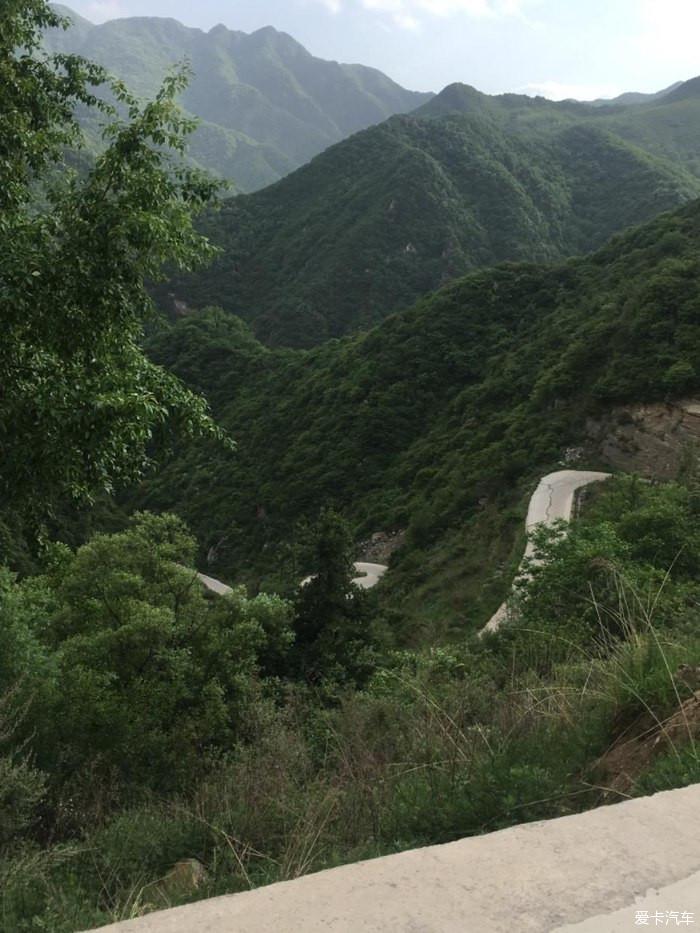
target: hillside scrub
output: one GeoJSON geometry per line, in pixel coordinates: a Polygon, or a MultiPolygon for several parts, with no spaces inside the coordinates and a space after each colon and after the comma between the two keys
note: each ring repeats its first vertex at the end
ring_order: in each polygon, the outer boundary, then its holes
{"type": "MultiPolygon", "coordinates": [[[[677,399],[697,390],[700,358],[698,251],[700,204],[696,202],[615,239],[589,258],[554,265],[519,262],[474,272],[366,333],[303,351],[265,348],[241,320],[218,308],[142,329],[152,307],[144,283],[172,260],[186,267],[212,253],[191,223],[217,186],[179,163],[163,162],[163,146],[181,152],[190,122],[174,105],[185,76],[174,75],[151,104],[140,105],[118,84],[113,87],[128,115],[112,123],[104,153],[85,177],[52,182],[64,148],[79,141],[72,105],[99,106],[90,93],[103,72],[77,59],[36,57],[39,30],[58,22],[43,0],[16,1],[0,26],[0,118],[4,120],[0,276],[6,338],[0,346],[0,440],[3,453],[0,540],[0,931],[66,933],[199,897],[243,889],[349,861],[573,812],[696,778],[700,664],[696,454],[689,450],[680,482],[657,486],[622,476],[602,486],[567,536],[542,531],[534,541],[543,558],[514,596],[514,620],[489,638],[473,634],[511,587],[527,490],[584,432],[585,418],[618,403],[677,399]],[[352,585],[354,541],[378,528],[407,531],[379,591],[364,594],[352,585]],[[154,456],[166,454],[166,467],[118,503],[103,498],[77,521],[70,505],[142,476],[154,456]],[[239,585],[225,598],[207,594],[194,568],[205,559],[239,585]],[[182,860],[199,867],[197,883],[175,888],[167,878],[182,860]],[[171,425],[202,440],[169,442],[171,425]]],[[[686,178],[595,130],[593,144],[625,174],[650,209],[670,192],[684,201],[686,178]]],[[[530,141],[511,165],[517,182],[529,168],[530,141]]],[[[601,189],[589,221],[605,221],[607,201],[601,189]]],[[[502,177],[486,158],[476,166],[492,181],[502,177]]],[[[501,144],[486,119],[485,152],[501,144]]]]}
{"type": "MultiPolygon", "coordinates": [[[[687,144],[680,155],[645,151],[646,135],[641,143],[620,137],[612,117],[599,110],[513,96],[512,107],[475,92],[483,107],[435,114],[438,98],[413,115],[397,116],[336,145],[281,182],[252,195],[226,199],[221,210],[202,219],[202,228],[222,252],[205,274],[177,276],[158,294],[162,307],[171,312],[173,295],[193,308],[217,305],[247,321],[257,337],[268,346],[313,347],[330,339],[365,330],[467,273],[502,262],[553,262],[601,248],[612,236],[700,196],[700,180],[684,164],[695,160],[696,145],[687,144]]],[[[633,107],[620,113],[621,126],[644,126],[650,116],[645,108],[633,107]]],[[[687,125],[698,125],[698,99],[688,104],[687,125]]],[[[672,117],[663,126],[672,133],[672,117]]]]}
{"type": "MultiPolygon", "coordinates": [[[[129,507],[179,511],[193,529],[206,555],[214,548],[213,570],[222,577],[277,589],[294,586],[295,566],[284,551],[296,540],[300,523],[311,521],[323,506],[333,507],[350,521],[359,540],[379,529],[409,528],[408,545],[396,554],[385,588],[394,607],[424,616],[451,611],[458,631],[464,620],[461,609],[450,604],[454,580],[468,572],[476,593],[498,565],[511,566],[529,492],[540,476],[561,464],[567,448],[584,443],[586,417],[599,415],[614,405],[688,397],[697,389],[700,358],[698,251],[700,207],[698,202],[618,237],[593,256],[556,265],[504,265],[463,278],[361,336],[328,343],[311,351],[271,350],[259,345],[240,320],[213,308],[152,332],[147,351],[209,400],[218,419],[240,443],[235,462],[210,445],[181,447],[156,477],[149,477],[128,500],[129,507]]],[[[468,624],[476,630],[507,595],[509,576],[503,571],[477,613],[469,609],[468,624]]]]}
{"type": "MultiPolygon", "coordinates": [[[[175,517],[136,515],[126,531],[110,536],[98,535],[75,552],[57,544],[46,553],[46,573],[17,583],[7,576],[0,594],[3,627],[3,689],[15,690],[26,707],[19,721],[19,734],[32,737],[33,761],[54,779],[53,789],[67,781],[73,803],[85,796],[84,807],[90,808],[93,792],[114,794],[117,800],[134,785],[160,792],[178,786],[183,772],[191,779],[211,748],[232,744],[245,732],[249,706],[255,701],[257,676],[266,660],[287,652],[292,641],[290,608],[278,598],[264,595],[248,601],[241,591],[225,599],[207,600],[194,572],[184,566],[192,561],[195,544],[175,517]]],[[[60,793],[55,806],[61,810],[60,793]]]]}
{"type": "MultiPolygon", "coordinates": [[[[607,483],[565,539],[541,538],[549,562],[538,567],[521,598],[521,616],[497,635],[413,651],[378,643],[360,684],[343,673],[339,654],[334,669],[321,679],[265,659],[290,652],[295,621],[289,605],[272,597],[208,599],[184,565],[192,557],[194,544],[175,518],[141,516],[126,533],[97,537],[76,552],[54,548],[43,575],[18,583],[6,576],[1,605],[16,657],[33,657],[33,678],[19,680],[15,697],[9,668],[0,683],[6,708],[21,705],[22,715],[2,737],[0,771],[12,774],[23,810],[11,809],[0,795],[1,928],[15,932],[45,927],[64,933],[195,898],[236,891],[333,865],[569,813],[662,787],[680,786],[696,776],[700,717],[666,735],[663,727],[694,694],[683,672],[700,666],[694,481],[655,487],[624,476],[607,483]],[[631,738],[660,735],[640,772],[627,773],[619,791],[609,764],[631,738]],[[198,888],[175,892],[162,881],[177,860],[197,858],[206,873],[198,888]],[[114,722],[92,741],[87,709],[114,722]],[[68,657],[72,677],[61,675],[68,657]]],[[[327,517],[324,540],[340,540],[327,517]]]]}

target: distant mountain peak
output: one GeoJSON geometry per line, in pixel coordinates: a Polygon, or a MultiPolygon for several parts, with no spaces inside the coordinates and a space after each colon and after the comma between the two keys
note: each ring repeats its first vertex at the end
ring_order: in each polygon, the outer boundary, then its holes
{"type": "MultiPolygon", "coordinates": [[[[194,307],[215,304],[251,322],[258,338],[272,345],[307,346],[366,327],[391,312],[410,306],[418,297],[471,270],[499,262],[549,261],[596,248],[613,234],[700,196],[700,180],[671,160],[644,151],[634,140],[649,130],[662,146],[668,132],[659,108],[593,108],[582,103],[555,102],[516,95],[489,97],[466,85],[452,85],[430,103],[406,117],[398,117],[337,144],[282,182],[250,197],[230,199],[212,221],[206,233],[226,251],[203,275],[177,281],[178,295],[194,307]]],[[[688,152],[697,151],[691,138],[688,152]]]]}
{"type": "Polygon", "coordinates": [[[74,28],[79,28],[82,30],[95,28],[95,25],[90,21],[63,4],[51,3],[50,6],[58,15],[70,20],[74,28]]]}
{"type": "MultiPolygon", "coordinates": [[[[70,30],[48,30],[44,39],[48,51],[79,54],[96,61],[121,78],[138,97],[152,97],[173,64],[189,59],[195,76],[181,98],[184,108],[202,121],[190,143],[191,159],[233,181],[239,190],[251,191],[278,180],[325,149],[352,134],[396,114],[412,111],[433,96],[405,89],[380,72],[360,65],[344,65],[316,58],[288,34],[268,25],[250,34],[218,24],[208,32],[185,26],[173,18],[129,17],[92,25],[63,6],[56,8],[74,23],[70,30]]],[[[100,147],[98,129],[92,133],[95,147],[100,147]]]]}
{"type": "Polygon", "coordinates": [[[272,25],[266,25],[255,30],[251,35],[260,35],[281,36],[286,34],[278,30],[272,25]]]}
{"type": "Polygon", "coordinates": [[[534,96],[510,92],[498,94],[487,94],[468,84],[454,82],[446,87],[416,113],[421,116],[432,117],[459,114],[494,115],[515,110],[524,110],[550,108],[569,111],[573,108],[581,108],[586,105],[574,100],[554,102],[541,96],[534,96]]]}
{"type": "Polygon", "coordinates": [[[440,115],[450,112],[468,113],[475,112],[482,112],[489,107],[489,96],[479,91],[474,87],[468,84],[456,82],[447,86],[440,92],[426,105],[422,109],[422,115],[440,115]]]}
{"type": "Polygon", "coordinates": [[[588,102],[589,106],[600,108],[605,107],[631,106],[659,101],[667,96],[683,85],[684,82],[679,81],[657,92],[650,93],[634,92],[626,92],[614,98],[601,98],[588,102]]]}
{"type": "Polygon", "coordinates": [[[680,83],[672,88],[669,92],[664,95],[664,102],[672,102],[684,100],[700,98],[700,76],[699,76],[680,83]]]}

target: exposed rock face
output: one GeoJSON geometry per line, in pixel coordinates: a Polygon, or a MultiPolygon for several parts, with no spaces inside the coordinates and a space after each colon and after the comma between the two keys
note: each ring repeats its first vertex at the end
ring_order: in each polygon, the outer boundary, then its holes
{"type": "Polygon", "coordinates": [[[587,426],[588,439],[596,454],[617,469],[661,480],[677,479],[681,469],[700,453],[700,399],[690,399],[670,404],[654,404],[623,406],[616,408],[599,420],[589,419],[587,426]]]}
{"type": "Polygon", "coordinates": [[[370,539],[359,543],[359,548],[361,560],[387,564],[392,553],[403,545],[406,539],[406,530],[396,530],[389,532],[380,531],[373,534],[370,539]]]}

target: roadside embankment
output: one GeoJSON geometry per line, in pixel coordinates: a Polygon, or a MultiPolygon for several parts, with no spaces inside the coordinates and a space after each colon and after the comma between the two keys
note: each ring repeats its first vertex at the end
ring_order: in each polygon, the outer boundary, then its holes
{"type": "Polygon", "coordinates": [[[570,925],[583,923],[586,933],[614,933],[634,930],[637,911],[645,911],[653,917],[656,910],[694,913],[700,920],[700,843],[697,832],[697,815],[700,810],[699,785],[545,822],[530,823],[490,834],[349,865],[243,893],[211,899],[102,928],[102,933],[329,933],[535,933],[570,930],[570,925]]]}

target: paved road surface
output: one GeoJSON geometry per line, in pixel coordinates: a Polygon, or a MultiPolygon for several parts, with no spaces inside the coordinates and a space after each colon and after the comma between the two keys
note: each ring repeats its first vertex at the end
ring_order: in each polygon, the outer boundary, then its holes
{"type": "Polygon", "coordinates": [[[357,562],[353,565],[358,574],[358,576],[352,580],[359,587],[365,589],[370,589],[377,585],[382,576],[386,573],[388,567],[384,565],[374,563],[357,562]]]}
{"type": "MultiPolygon", "coordinates": [[[[386,573],[388,567],[380,564],[360,562],[355,562],[354,567],[358,575],[352,582],[364,589],[370,589],[377,585],[382,576],[386,573]]],[[[219,595],[226,595],[232,593],[232,588],[214,578],[200,573],[196,573],[199,579],[208,590],[219,595]]],[[[302,585],[309,581],[310,577],[302,581],[302,585]]]]}
{"type": "MultiPolygon", "coordinates": [[[[607,479],[611,475],[603,472],[563,470],[548,475],[542,478],[530,501],[526,521],[526,530],[529,535],[539,524],[552,524],[556,519],[570,520],[577,491],[584,486],[607,479]]],[[[376,585],[388,569],[385,565],[361,562],[357,562],[353,565],[359,575],[352,582],[364,589],[371,589],[376,585]]],[[[232,592],[231,588],[214,578],[200,573],[198,577],[206,588],[220,596],[232,592]]],[[[497,611],[482,630],[482,633],[496,631],[508,616],[509,610],[506,602],[497,611]]],[[[534,551],[532,543],[528,541],[525,553],[525,558],[532,558],[534,551]]],[[[307,578],[301,582],[305,583],[312,578],[307,578]]]]}
{"type": "Polygon", "coordinates": [[[231,587],[214,578],[201,573],[197,573],[198,578],[208,590],[218,595],[227,595],[233,592],[231,587]]]}
{"type": "MultiPolygon", "coordinates": [[[[557,520],[570,521],[577,491],[586,485],[608,479],[610,474],[601,472],[587,471],[564,470],[549,474],[542,478],[530,501],[526,521],[526,531],[528,535],[540,524],[551,525],[557,520]]],[[[502,604],[480,633],[497,631],[503,622],[509,617],[509,608],[507,602],[502,604]]],[[[524,558],[532,558],[534,554],[534,545],[528,540],[524,558]]]]}
{"type": "Polygon", "coordinates": [[[211,899],[102,928],[104,933],[554,933],[632,933],[639,910],[695,913],[695,924],[680,927],[672,920],[666,928],[700,930],[700,838],[698,831],[700,784],[559,819],[522,825],[490,834],[345,866],[243,893],[211,899]]]}

